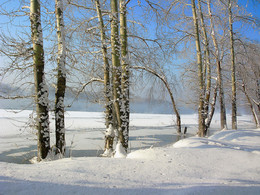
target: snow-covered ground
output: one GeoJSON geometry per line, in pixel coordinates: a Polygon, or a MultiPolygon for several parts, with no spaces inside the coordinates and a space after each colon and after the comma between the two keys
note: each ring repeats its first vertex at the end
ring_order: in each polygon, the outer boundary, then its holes
{"type": "MultiPolygon", "coordinates": [[[[36,136],[30,128],[22,128],[23,125],[30,124],[28,118],[32,111],[24,111],[16,114],[0,109],[0,194],[134,194],[260,194],[260,129],[255,129],[250,116],[238,116],[240,130],[218,131],[218,116],[213,120],[211,136],[207,138],[192,137],[196,132],[197,115],[182,115],[182,124],[188,127],[188,138],[179,141],[174,128],[174,117],[170,115],[131,114],[130,140],[130,152],[127,157],[122,159],[96,157],[102,153],[104,142],[104,121],[102,113],[68,112],[66,116],[66,124],[67,158],[33,164],[29,164],[29,159],[36,155],[36,136]]],[[[54,144],[53,133],[52,134],[52,145],[54,144]]],[[[50,126],[53,130],[53,119],[50,126]]]]}

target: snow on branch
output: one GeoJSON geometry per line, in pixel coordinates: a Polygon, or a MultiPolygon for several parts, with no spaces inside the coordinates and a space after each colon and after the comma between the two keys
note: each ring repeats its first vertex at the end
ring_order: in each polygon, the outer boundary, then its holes
{"type": "Polygon", "coordinates": [[[26,96],[4,96],[0,95],[0,99],[13,99],[11,100],[18,99],[22,99],[36,97],[34,95],[26,96]]]}

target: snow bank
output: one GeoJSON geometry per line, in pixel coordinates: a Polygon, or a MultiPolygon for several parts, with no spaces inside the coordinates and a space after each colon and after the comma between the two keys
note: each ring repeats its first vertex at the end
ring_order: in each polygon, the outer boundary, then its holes
{"type": "Polygon", "coordinates": [[[172,146],[175,148],[199,148],[205,146],[205,144],[207,141],[207,139],[205,138],[191,137],[193,138],[189,138],[181,140],[177,142],[172,146]]]}
{"type": "Polygon", "coordinates": [[[159,151],[152,148],[148,148],[150,149],[140,150],[138,150],[131,153],[127,155],[127,158],[132,159],[155,159],[160,155],[161,151],[159,149],[159,151]]]}

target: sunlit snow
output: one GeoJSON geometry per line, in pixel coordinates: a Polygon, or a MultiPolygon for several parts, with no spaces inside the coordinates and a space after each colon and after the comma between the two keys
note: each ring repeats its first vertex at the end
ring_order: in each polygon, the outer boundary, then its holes
{"type": "MultiPolygon", "coordinates": [[[[21,128],[27,122],[31,111],[24,111],[17,114],[0,109],[0,194],[124,194],[260,194],[260,129],[255,129],[250,116],[238,116],[238,130],[217,131],[219,127],[218,114],[214,118],[209,138],[201,138],[193,136],[196,132],[197,115],[182,115],[182,124],[188,127],[188,133],[185,139],[175,142],[180,138],[176,132],[174,117],[170,115],[132,114],[130,120],[130,151],[126,158],[109,158],[99,157],[103,152],[105,131],[104,113],[70,112],[66,113],[66,147],[67,158],[31,164],[29,160],[36,156],[36,136],[32,130],[21,128]]],[[[54,146],[54,122],[51,114],[51,141],[54,146]]]]}

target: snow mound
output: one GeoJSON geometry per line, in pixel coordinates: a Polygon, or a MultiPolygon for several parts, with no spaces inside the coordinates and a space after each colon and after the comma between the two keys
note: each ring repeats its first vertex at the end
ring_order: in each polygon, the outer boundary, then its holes
{"type": "Polygon", "coordinates": [[[236,150],[240,150],[248,152],[251,152],[255,154],[260,154],[260,148],[259,143],[260,131],[258,130],[223,130],[221,131],[216,133],[208,138],[203,138],[195,137],[184,139],[179,141],[174,144],[173,145],[174,148],[222,148],[236,150]]]}
{"type": "Polygon", "coordinates": [[[103,154],[100,155],[103,157],[109,157],[113,156],[113,149],[112,148],[110,149],[106,149],[103,154]]]}
{"type": "Polygon", "coordinates": [[[152,149],[154,148],[150,148],[148,149],[142,150],[138,150],[131,153],[127,155],[127,158],[134,159],[156,159],[159,155],[157,151],[158,150],[152,149]]]}
{"type": "Polygon", "coordinates": [[[122,142],[118,142],[116,146],[114,157],[115,158],[126,158],[127,155],[126,152],[123,147],[121,143],[122,142]]]}
{"type": "Polygon", "coordinates": [[[250,145],[256,143],[258,146],[258,136],[260,136],[260,131],[256,129],[257,130],[224,130],[217,133],[209,137],[209,139],[216,140],[226,141],[231,142],[238,143],[249,144],[250,145]]]}
{"type": "Polygon", "coordinates": [[[197,148],[205,146],[207,144],[207,140],[206,138],[202,138],[195,137],[191,138],[187,138],[179,141],[174,144],[173,145],[174,148],[197,148]]]}

